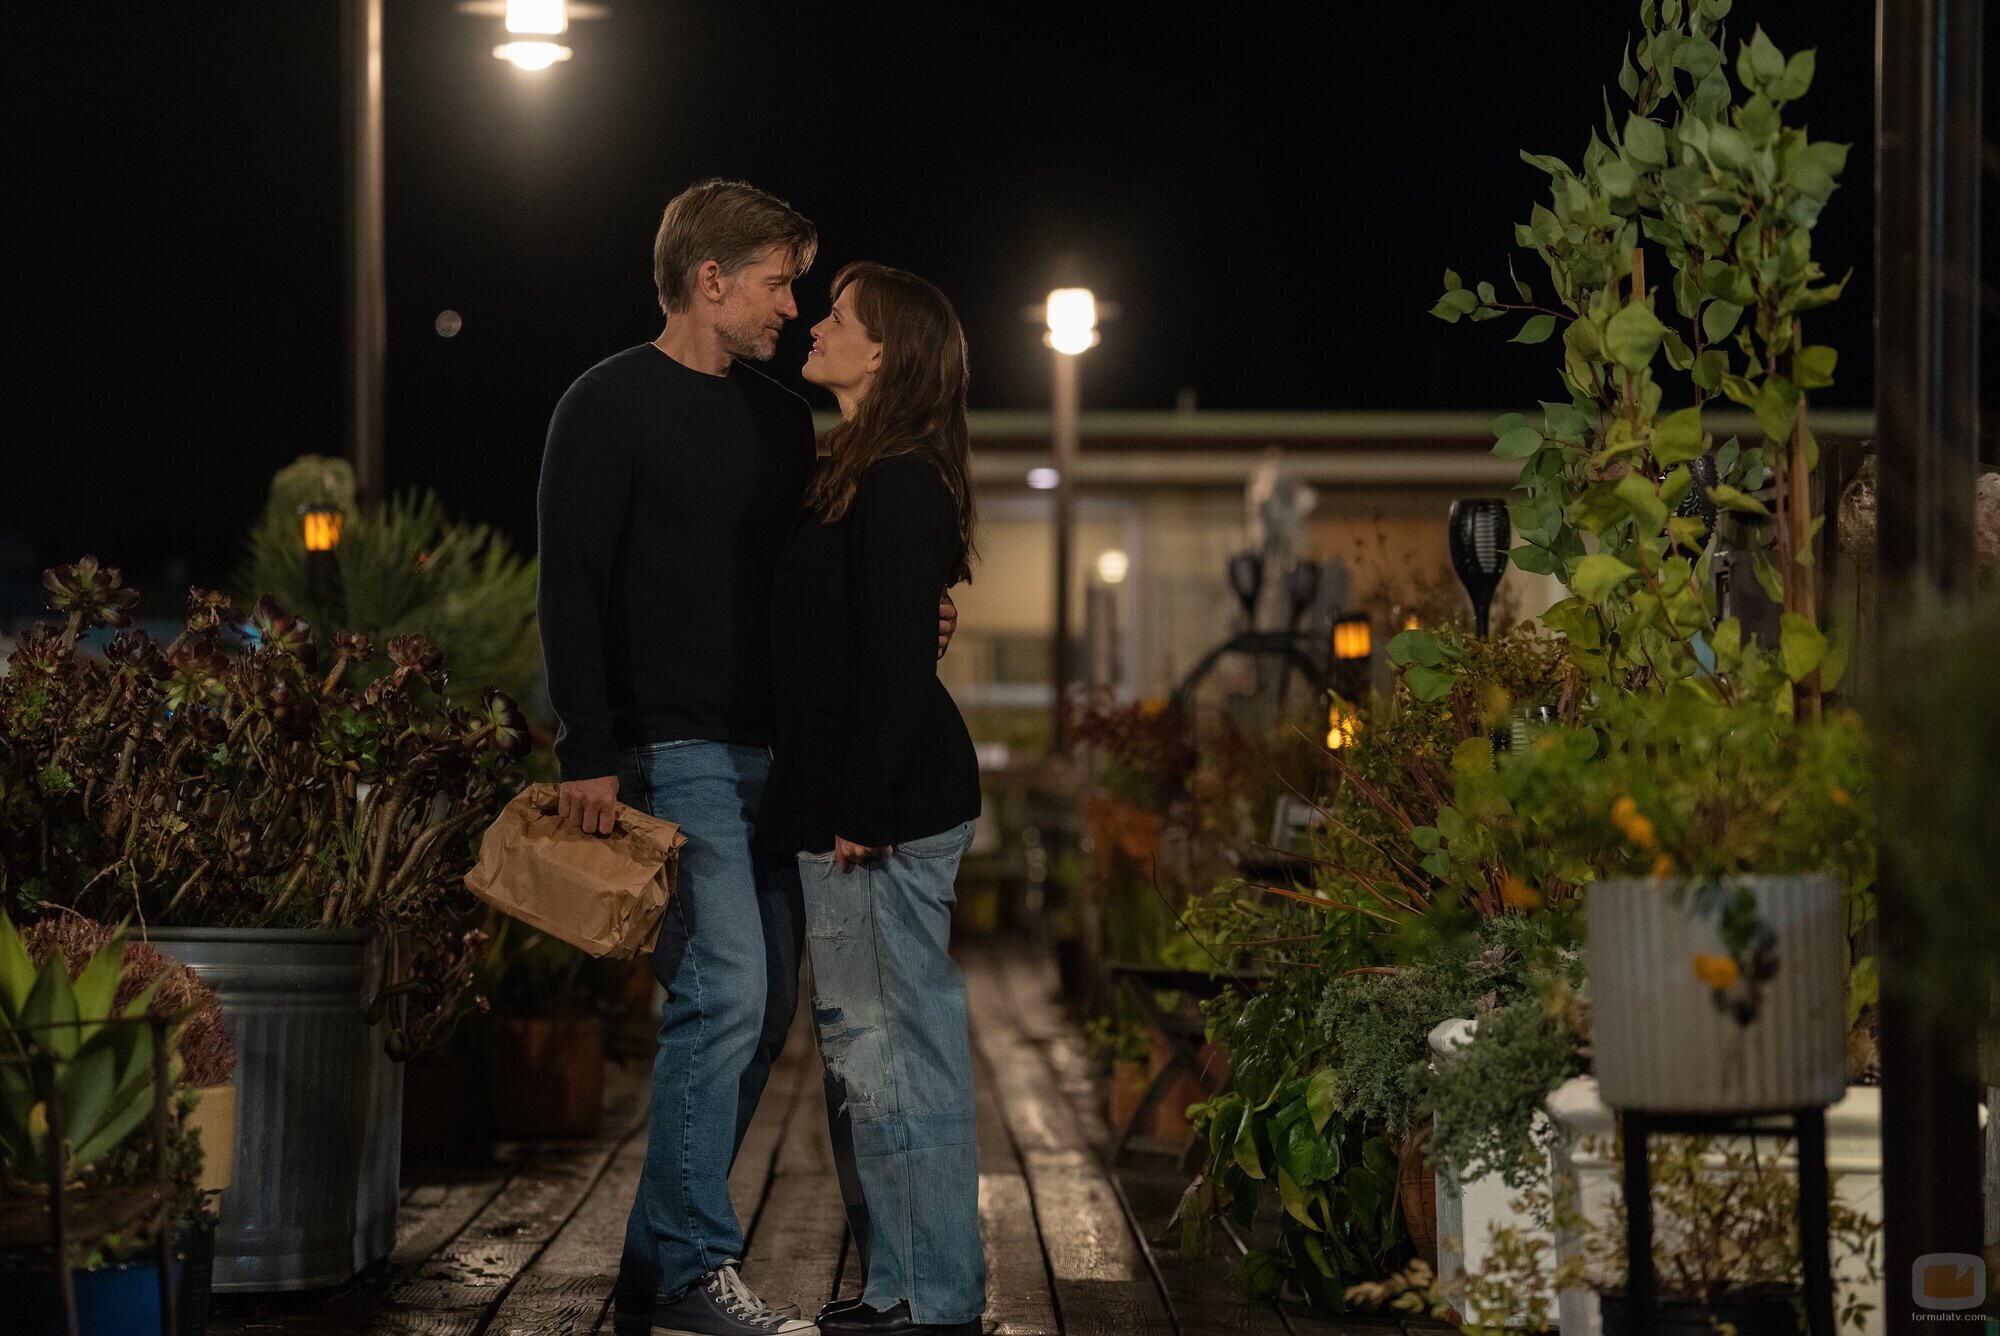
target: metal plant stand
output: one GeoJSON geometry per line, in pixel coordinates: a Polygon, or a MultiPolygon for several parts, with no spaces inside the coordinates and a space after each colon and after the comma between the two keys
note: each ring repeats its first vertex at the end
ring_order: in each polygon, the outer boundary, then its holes
{"type": "MultiPolygon", "coordinates": [[[[46,1044],[30,1041],[26,1058],[32,1083],[48,1117],[46,1169],[51,1187],[47,1203],[48,1243],[65,1333],[78,1336],[77,1298],[69,1258],[70,1245],[96,1243],[104,1231],[76,1218],[69,1188],[65,1139],[67,1118],[56,1071],[63,1057],[46,1044]]],[[[153,1147],[153,1181],[142,1218],[151,1222],[157,1235],[158,1298],[161,1336],[177,1331],[176,1295],[173,1274],[172,1177],[167,1150],[171,1103],[168,1067],[167,1019],[150,1015],[142,1019],[115,1018],[103,1021],[61,1021],[40,1028],[73,1028],[87,1024],[148,1026],[150,1031],[153,1089],[151,1124],[153,1147]]]]}
{"type": "Polygon", "coordinates": [[[1814,1107],[1768,1114],[1690,1114],[1621,1109],[1623,1139],[1623,1192],[1627,1215],[1628,1298],[1631,1315],[1631,1336],[1651,1336],[1656,1329],[1656,1281],[1652,1259],[1653,1231],[1648,1143],[1654,1134],[1759,1135],[1790,1130],[1795,1136],[1799,1187],[1798,1229],[1808,1336],[1836,1336],[1830,1249],[1830,1189],[1826,1158],[1825,1109],[1814,1107]]]}

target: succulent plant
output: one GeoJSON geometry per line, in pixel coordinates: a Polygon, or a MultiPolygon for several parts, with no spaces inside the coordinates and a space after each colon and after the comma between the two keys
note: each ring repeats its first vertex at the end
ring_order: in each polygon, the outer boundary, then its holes
{"type": "Polygon", "coordinates": [[[87,560],[49,573],[52,608],[68,612],[64,628],[32,627],[20,638],[0,687],[0,907],[30,914],[51,903],[110,921],[139,910],[148,922],[210,926],[375,927],[394,938],[399,972],[384,985],[399,1007],[392,1044],[400,1050],[425,1043],[444,1025],[468,971],[466,930],[477,909],[460,882],[474,858],[473,840],[516,789],[528,735],[516,703],[497,690],[464,707],[447,698],[444,656],[421,634],[394,637],[386,670],[368,676],[369,639],[337,632],[327,638],[332,661],[322,672],[312,628],[268,596],[240,617],[226,597],[195,590],[181,632],[164,648],[137,631],[121,633],[99,658],[78,648],[79,631],[133,604],[116,571],[87,560]]]}

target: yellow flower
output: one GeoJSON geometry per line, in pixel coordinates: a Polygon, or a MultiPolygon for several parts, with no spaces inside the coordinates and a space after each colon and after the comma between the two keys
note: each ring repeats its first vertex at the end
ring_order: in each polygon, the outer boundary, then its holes
{"type": "Polygon", "coordinates": [[[1835,806],[1842,807],[1848,806],[1850,802],[1850,795],[1843,787],[1835,786],[1828,789],[1828,798],[1835,806]]]}
{"type": "Polygon", "coordinates": [[[1612,803],[1611,818],[1628,840],[1643,847],[1651,847],[1655,841],[1655,827],[1650,819],[1638,813],[1636,802],[1628,795],[1621,795],[1612,803]]]}
{"type": "Polygon", "coordinates": [[[1656,878],[1665,877],[1671,875],[1676,865],[1671,855],[1663,852],[1657,856],[1651,871],[1651,875],[1656,878]]]}
{"type": "Polygon", "coordinates": [[[1512,909],[1531,910],[1541,907],[1543,900],[1541,894],[1516,875],[1510,872],[1503,880],[1500,890],[1503,902],[1512,909]]]}
{"type": "Polygon", "coordinates": [[[1732,957],[1725,955],[1711,955],[1697,952],[1693,957],[1693,971],[1698,980],[1717,991],[1724,991],[1734,986],[1739,980],[1738,966],[1732,957]]]}
{"type": "Polygon", "coordinates": [[[1162,697],[1150,697],[1140,701],[1138,711],[1141,717],[1148,718],[1156,717],[1163,713],[1167,705],[1166,699],[1162,697]]]}

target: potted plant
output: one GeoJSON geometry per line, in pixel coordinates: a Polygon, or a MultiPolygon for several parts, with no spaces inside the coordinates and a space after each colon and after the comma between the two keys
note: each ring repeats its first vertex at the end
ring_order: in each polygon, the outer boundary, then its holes
{"type": "Polygon", "coordinates": [[[503,1138],[586,1137],[596,1133],[604,1089],[607,1015],[618,1006],[621,980],[618,962],[597,961],[571,945],[508,920],[499,925],[490,948],[503,962],[487,1027],[492,1055],[488,1067],[495,1132],[503,1138]]]}
{"type": "Polygon", "coordinates": [[[58,1270],[26,1260],[51,1242],[53,1194],[61,1194],[71,1252],[53,1261],[69,1276],[81,1332],[109,1336],[158,1327],[160,1250],[163,1240],[176,1256],[183,1332],[201,1331],[208,1298],[200,1226],[205,1223],[202,1133],[189,1123],[200,1086],[225,1088],[234,1062],[215,996],[188,970],[103,925],[77,920],[39,925],[25,939],[0,912],[0,1305],[59,1333],[64,1313],[58,1270]],[[154,1066],[156,1028],[169,1066],[162,1074],[154,1066]],[[166,1142],[155,1145],[155,1128],[166,1128],[166,1142]],[[172,1108],[157,1108],[162,1089],[172,1108]]]}
{"type": "Polygon", "coordinates": [[[1587,887],[1593,1070],[1607,1104],[1656,1111],[1728,1112],[1827,1106],[1842,1098],[1848,1078],[1848,925],[1864,913],[1873,872],[1870,758],[1858,721],[1843,712],[1805,723],[1747,702],[1729,703],[1682,684],[1661,693],[1635,693],[1602,703],[1586,727],[1555,729],[1463,791],[1503,795],[1509,812],[1492,832],[1498,840],[1569,851],[1598,875],[1587,887]]]}
{"type": "Polygon", "coordinates": [[[204,1330],[210,1291],[218,1194],[230,1187],[233,1178],[236,1123],[235,1053],[216,993],[194,971],[143,942],[127,939],[116,927],[60,911],[34,923],[22,934],[30,960],[39,965],[57,955],[66,961],[72,980],[79,979],[91,960],[122,942],[121,967],[112,1007],[120,1011],[149,992],[153,1011],[184,1017],[174,1035],[175,1048],[184,1065],[178,1106],[189,1159],[196,1167],[192,1186],[200,1204],[180,1222],[177,1250],[183,1268],[177,1307],[181,1336],[204,1330]]]}
{"type": "Polygon", "coordinates": [[[128,629],[113,635],[98,658],[80,644],[86,630],[127,626],[136,595],[90,557],[44,575],[61,626],[29,628],[0,682],[0,855],[14,874],[6,889],[20,910],[62,904],[105,919],[139,908],[151,943],[192,965],[216,986],[244,1068],[235,1175],[261,1188],[224,1197],[217,1263],[218,1289],[284,1289],[334,1283],[393,1244],[401,1069],[387,1062],[429,1042],[449,1024],[481,941],[458,880],[471,861],[471,840],[510,794],[528,734],[511,700],[489,691],[476,711],[449,703],[443,658],[418,635],[389,644],[390,672],[359,682],[351,671],[373,653],[365,638],[334,633],[327,662],[310,628],[268,598],[244,614],[220,594],[193,590],[183,631],[166,647],[128,629]]]}
{"type": "MultiPolygon", "coordinates": [[[[1648,1143],[1655,1225],[1654,1262],[1662,1286],[1653,1329],[1669,1336],[1709,1336],[1720,1328],[1751,1336],[1790,1336],[1802,1328],[1796,1187],[1786,1174],[1772,1171],[1787,1148],[1691,1137],[1661,1137],[1648,1143]]],[[[1551,1294],[1595,1293],[1601,1315],[1597,1323],[1562,1322],[1561,1330],[1574,1336],[1621,1336],[1633,1326],[1623,1288],[1627,1271],[1623,1201],[1614,1197],[1607,1211],[1591,1215],[1580,1210],[1572,1193],[1542,1185],[1524,1192],[1515,1209],[1534,1229],[1511,1223],[1494,1225],[1484,1246],[1485,1265],[1443,1282],[1419,1264],[1388,1280],[1354,1287],[1350,1300],[1449,1320],[1468,1333],[1547,1332],[1556,1326],[1551,1294]],[[1572,1248],[1560,1258],[1546,1241],[1551,1234],[1571,1239],[1572,1248]]],[[[1858,1283],[1844,1290],[1838,1310],[1840,1326],[1867,1326],[1869,1286],[1879,1283],[1878,1223],[1836,1199],[1829,1216],[1831,1251],[1858,1283]]]]}

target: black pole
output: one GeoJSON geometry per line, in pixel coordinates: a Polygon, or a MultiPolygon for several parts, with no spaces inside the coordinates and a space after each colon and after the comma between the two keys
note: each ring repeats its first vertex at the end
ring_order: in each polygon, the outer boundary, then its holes
{"type": "MultiPolygon", "coordinates": [[[[1876,311],[1879,557],[1887,608],[1904,606],[1910,593],[1960,596],[1972,586],[1971,498],[1978,442],[1982,0],[1877,0],[1876,311]]],[[[1880,1041],[1887,1331],[1927,1330],[1915,1307],[1912,1282],[1915,1259],[1930,1252],[1978,1253],[1983,1233],[1974,1036],[1962,1025],[1920,1009],[1896,985],[1919,969],[1924,928],[1900,891],[1902,872],[1885,857],[1878,882],[1882,990],[1880,1041]]]]}
{"type": "Polygon", "coordinates": [[[1653,1129],[1646,1113],[1628,1109],[1619,1111],[1622,1134],[1622,1189],[1626,1212],[1628,1333],[1632,1336],[1651,1336],[1657,1329],[1657,1289],[1653,1258],[1653,1226],[1649,1156],[1649,1144],[1653,1129]]]}
{"type": "Polygon", "coordinates": [[[175,1221],[173,1213],[174,1196],[168,1150],[171,1095],[168,1066],[169,1055],[165,1020],[157,1015],[148,1018],[153,1069],[153,1105],[151,1119],[154,1153],[155,1184],[160,1196],[157,1211],[158,1292],[161,1336],[174,1336],[178,1329],[173,1264],[175,1221]]]}
{"type": "Polygon", "coordinates": [[[32,1079],[40,1092],[47,1119],[47,1166],[50,1194],[49,1204],[52,1257],[66,1336],[78,1336],[78,1318],[74,1279],[70,1269],[67,1188],[68,1167],[66,1114],[58,1085],[55,1058],[48,1048],[30,1045],[32,1079]]]}

